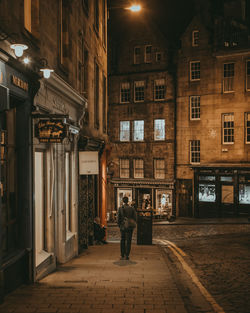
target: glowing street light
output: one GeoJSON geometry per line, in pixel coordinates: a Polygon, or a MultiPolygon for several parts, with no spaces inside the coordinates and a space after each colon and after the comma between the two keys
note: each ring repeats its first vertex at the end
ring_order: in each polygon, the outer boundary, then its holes
{"type": "Polygon", "coordinates": [[[21,57],[23,54],[24,50],[28,49],[28,46],[24,44],[13,44],[9,47],[14,50],[15,54],[17,57],[21,57]]]}
{"type": "Polygon", "coordinates": [[[134,4],[136,5],[132,5],[129,7],[127,9],[133,12],[137,12],[141,11],[141,5],[134,4]]]}

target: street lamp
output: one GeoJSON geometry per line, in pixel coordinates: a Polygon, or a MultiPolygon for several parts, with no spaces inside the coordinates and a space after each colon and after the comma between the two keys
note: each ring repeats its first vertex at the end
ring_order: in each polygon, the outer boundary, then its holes
{"type": "Polygon", "coordinates": [[[132,5],[129,7],[125,9],[132,11],[130,12],[137,12],[141,11],[141,5],[137,4],[133,4],[135,5],[132,5]]]}
{"type": "Polygon", "coordinates": [[[15,54],[17,57],[21,57],[23,54],[24,50],[28,49],[28,46],[24,44],[13,44],[9,47],[14,50],[15,54]]]}

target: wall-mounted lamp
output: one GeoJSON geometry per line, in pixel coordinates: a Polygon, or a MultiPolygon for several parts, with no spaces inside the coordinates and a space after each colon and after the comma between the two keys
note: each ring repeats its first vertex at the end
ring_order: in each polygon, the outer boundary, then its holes
{"type": "Polygon", "coordinates": [[[138,5],[134,4],[136,5],[132,5],[129,7],[125,9],[132,11],[133,12],[137,12],[141,11],[141,5],[138,5]]]}
{"type": "Polygon", "coordinates": [[[17,57],[21,57],[23,54],[24,50],[28,49],[28,46],[24,44],[13,44],[9,47],[14,50],[15,54],[17,57]]]}
{"type": "Polygon", "coordinates": [[[48,61],[44,58],[42,59],[41,60],[40,58],[39,63],[42,64],[42,69],[41,67],[40,71],[43,72],[43,77],[47,79],[50,78],[51,73],[55,71],[54,70],[49,68],[48,65],[48,61]]]}

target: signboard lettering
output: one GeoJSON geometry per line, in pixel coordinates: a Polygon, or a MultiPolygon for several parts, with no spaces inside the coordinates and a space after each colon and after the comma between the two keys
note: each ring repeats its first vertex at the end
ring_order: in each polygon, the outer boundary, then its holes
{"type": "Polygon", "coordinates": [[[24,81],[18,77],[14,75],[10,76],[12,77],[12,84],[19,88],[25,90],[23,91],[28,91],[28,83],[24,81]]]}
{"type": "Polygon", "coordinates": [[[40,120],[35,126],[35,135],[39,140],[39,142],[48,143],[61,143],[66,136],[66,125],[60,120],[40,120]]]}

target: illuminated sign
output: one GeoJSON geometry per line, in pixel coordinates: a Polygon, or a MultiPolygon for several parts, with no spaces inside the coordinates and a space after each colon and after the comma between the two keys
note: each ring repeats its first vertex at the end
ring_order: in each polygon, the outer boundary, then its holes
{"type": "Polygon", "coordinates": [[[35,125],[35,135],[39,140],[39,142],[48,143],[61,143],[66,136],[66,125],[60,120],[55,120],[49,119],[51,120],[41,120],[36,124],[35,125]]]}
{"type": "Polygon", "coordinates": [[[14,75],[12,75],[11,78],[12,84],[19,88],[25,90],[23,91],[28,91],[28,83],[24,81],[18,77],[14,75]]]}

